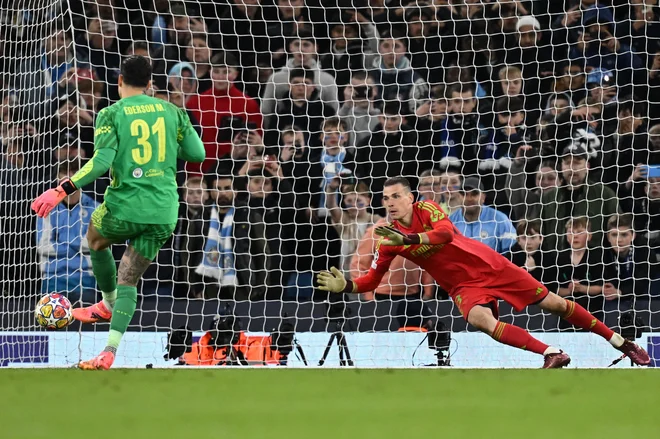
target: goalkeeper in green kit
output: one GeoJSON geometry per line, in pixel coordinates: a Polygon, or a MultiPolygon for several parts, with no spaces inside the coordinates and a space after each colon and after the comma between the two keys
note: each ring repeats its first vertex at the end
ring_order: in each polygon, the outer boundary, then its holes
{"type": "Polygon", "coordinates": [[[82,323],[111,322],[107,346],[96,358],[78,363],[81,369],[109,369],[114,362],[116,351],[136,309],[138,281],[175,229],[178,217],[179,202],[176,179],[177,159],[201,163],[205,158],[205,150],[185,111],[167,102],[143,94],[151,84],[151,64],[145,57],[131,56],[122,63],[118,84],[121,100],[102,110],[96,119],[94,155],[84,167],[68,180],[40,195],[32,204],[32,208],[40,217],[44,217],[69,194],[90,183],[111,170],[111,183],[106,191],[103,204],[93,212],[87,235],[93,270],[103,297],[102,301],[91,306],[73,310],[73,316],[82,323]],[[117,270],[110,248],[113,243],[121,243],[130,241],[117,270]]]}

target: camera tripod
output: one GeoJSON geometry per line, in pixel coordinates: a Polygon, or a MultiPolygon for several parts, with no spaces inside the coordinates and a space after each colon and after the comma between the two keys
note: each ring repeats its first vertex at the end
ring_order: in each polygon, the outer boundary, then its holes
{"type": "Polygon", "coordinates": [[[321,366],[325,363],[330,350],[334,342],[336,341],[339,351],[340,366],[352,366],[355,364],[351,358],[350,352],[348,346],[346,342],[345,335],[340,329],[336,332],[332,333],[324,351],[322,358],[320,360],[318,365],[321,366]]]}

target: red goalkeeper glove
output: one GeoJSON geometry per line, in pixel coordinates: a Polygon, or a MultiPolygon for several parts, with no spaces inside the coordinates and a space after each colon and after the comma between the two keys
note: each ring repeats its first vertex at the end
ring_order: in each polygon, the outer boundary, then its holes
{"type": "Polygon", "coordinates": [[[47,216],[52,210],[56,206],[69,195],[75,192],[77,189],[70,179],[66,179],[56,188],[48,190],[35,199],[32,204],[31,207],[39,217],[43,218],[47,216]]]}
{"type": "Polygon", "coordinates": [[[407,235],[396,229],[390,226],[380,226],[375,229],[374,233],[379,236],[386,238],[386,239],[381,241],[381,245],[392,246],[422,244],[422,238],[421,234],[409,234],[407,235]]]}

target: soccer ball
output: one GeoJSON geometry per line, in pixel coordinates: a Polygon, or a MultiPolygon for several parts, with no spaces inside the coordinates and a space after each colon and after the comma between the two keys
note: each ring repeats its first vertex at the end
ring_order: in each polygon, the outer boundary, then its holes
{"type": "Polygon", "coordinates": [[[61,294],[57,293],[52,293],[44,296],[39,300],[35,309],[35,319],[40,326],[50,330],[55,330],[64,328],[70,324],[73,320],[71,304],[67,298],[61,294]]]}

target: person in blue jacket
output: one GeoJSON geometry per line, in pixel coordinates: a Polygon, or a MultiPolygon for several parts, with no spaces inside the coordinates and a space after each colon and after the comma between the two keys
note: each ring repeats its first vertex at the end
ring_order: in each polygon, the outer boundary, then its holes
{"type": "Polygon", "coordinates": [[[463,180],[459,194],[464,197],[463,207],[451,214],[449,218],[460,232],[468,237],[482,242],[501,254],[508,252],[516,241],[516,232],[510,219],[503,213],[488,206],[484,206],[485,196],[481,182],[478,177],[468,177],[463,180]]]}
{"type": "MultiPolygon", "coordinates": [[[[85,302],[96,303],[96,282],[91,270],[91,264],[86,236],[92,213],[99,203],[79,190],[63,200],[53,211],[51,215],[37,220],[37,245],[41,261],[42,283],[42,294],[53,293],[62,293],[73,303],[81,299],[85,302]]],[[[58,177],[60,181],[75,174],[79,167],[76,161],[61,164],[58,170],[58,177]]]]}

